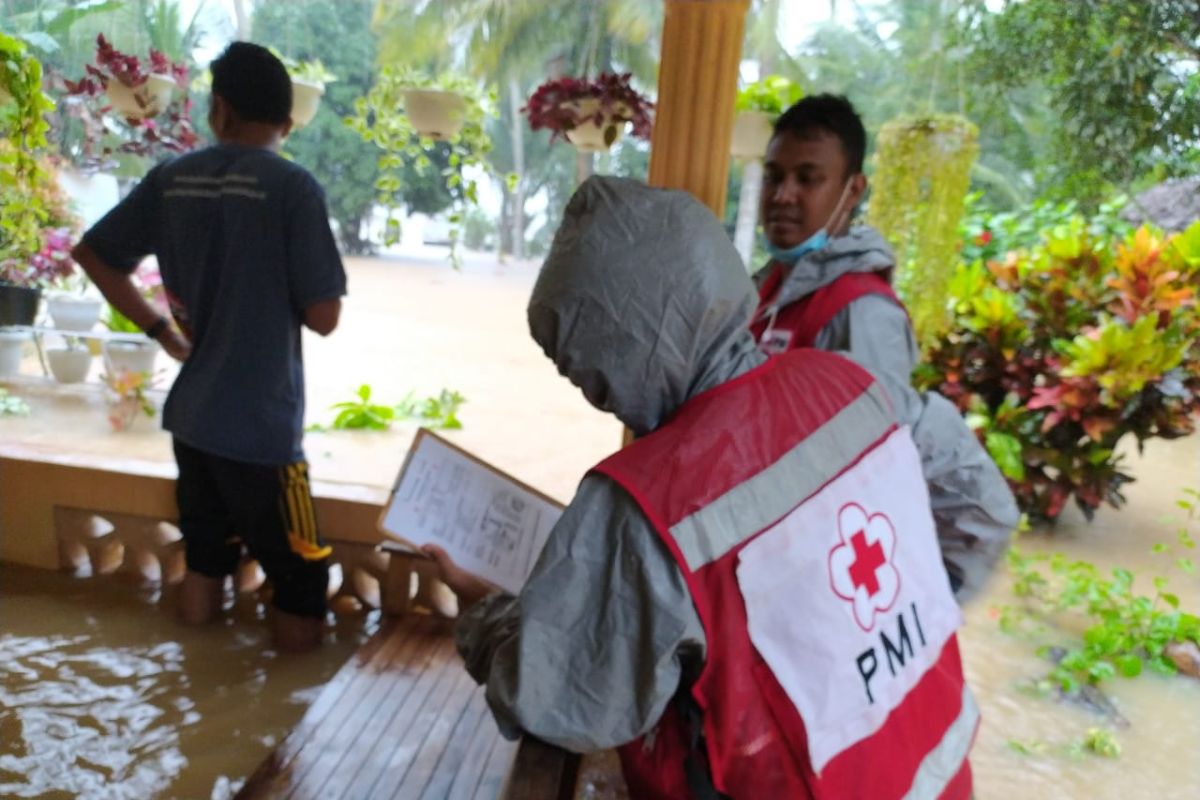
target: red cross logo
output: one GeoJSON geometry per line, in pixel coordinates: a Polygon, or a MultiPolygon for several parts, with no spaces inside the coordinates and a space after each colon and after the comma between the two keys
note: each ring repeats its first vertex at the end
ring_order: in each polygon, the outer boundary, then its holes
{"type": "Polygon", "coordinates": [[[886,563],[882,545],[877,541],[868,544],[864,530],[859,530],[851,537],[850,544],[853,549],[854,559],[849,568],[849,574],[855,589],[861,587],[865,589],[869,597],[874,597],[880,591],[880,586],[877,576],[878,569],[886,563]]]}
{"type": "Polygon", "coordinates": [[[894,528],[887,516],[881,513],[869,514],[862,506],[850,502],[840,510],[838,516],[838,542],[829,553],[830,586],[836,595],[851,604],[856,624],[867,633],[874,628],[876,614],[889,611],[899,595],[900,576],[893,562],[897,540],[894,528]]]}

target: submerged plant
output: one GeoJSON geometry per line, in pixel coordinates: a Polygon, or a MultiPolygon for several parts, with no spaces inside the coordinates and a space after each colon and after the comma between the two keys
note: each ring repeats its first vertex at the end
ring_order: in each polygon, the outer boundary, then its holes
{"type": "MultiPolygon", "coordinates": [[[[1117,674],[1132,679],[1148,669],[1170,676],[1178,671],[1171,650],[1181,643],[1200,644],[1200,616],[1180,609],[1180,598],[1168,590],[1168,579],[1162,575],[1152,578],[1153,594],[1140,594],[1134,590],[1135,576],[1127,569],[1117,568],[1106,574],[1092,562],[1069,559],[1062,554],[1025,554],[1015,547],[1008,552],[1008,564],[1014,575],[1013,591],[1022,605],[1003,607],[1000,617],[1002,628],[1010,633],[1027,632],[1039,639],[1051,629],[1046,620],[1065,614],[1082,617],[1085,627],[1081,640],[1067,645],[1044,643],[1039,651],[1046,655],[1055,650],[1057,663],[1040,688],[1073,692],[1085,685],[1096,685],[1117,674]]],[[[1155,544],[1153,554],[1174,557],[1172,567],[1188,575],[1195,574],[1195,564],[1190,554],[1197,546],[1190,527],[1200,516],[1200,492],[1189,490],[1178,505],[1188,513],[1187,521],[1177,530],[1174,544],[1155,544]]]]}
{"type": "MultiPolygon", "coordinates": [[[[465,400],[460,392],[444,389],[436,396],[420,399],[411,392],[398,404],[393,406],[372,402],[373,389],[369,384],[363,384],[358,389],[354,399],[334,404],[331,408],[338,412],[328,429],[333,430],[364,430],[385,431],[390,429],[394,421],[403,420],[418,421],[422,426],[434,429],[458,429],[463,426],[455,414],[465,400]]],[[[325,430],[325,426],[313,425],[310,430],[325,430]]]]}

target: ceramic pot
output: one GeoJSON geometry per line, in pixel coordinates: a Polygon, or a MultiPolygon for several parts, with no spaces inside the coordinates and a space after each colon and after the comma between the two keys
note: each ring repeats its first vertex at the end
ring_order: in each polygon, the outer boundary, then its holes
{"type": "Polygon", "coordinates": [[[292,79],[293,98],[291,116],[294,130],[302,128],[308,124],[315,118],[324,90],[323,84],[297,79],[292,79]]]}
{"type": "Polygon", "coordinates": [[[410,89],[405,91],[405,112],[410,122],[420,135],[437,140],[450,139],[462,129],[466,108],[466,100],[458,93],[435,90],[410,89]]]}
{"type": "Polygon", "coordinates": [[[176,82],[172,76],[160,74],[153,74],[147,77],[146,82],[135,88],[131,88],[113,78],[106,79],[105,90],[114,110],[126,119],[141,120],[158,115],[166,108],[176,87],[176,82]]]}
{"type": "Polygon", "coordinates": [[[77,383],[85,380],[90,369],[92,357],[91,353],[85,348],[48,348],[45,353],[51,372],[59,383],[77,383]]]}

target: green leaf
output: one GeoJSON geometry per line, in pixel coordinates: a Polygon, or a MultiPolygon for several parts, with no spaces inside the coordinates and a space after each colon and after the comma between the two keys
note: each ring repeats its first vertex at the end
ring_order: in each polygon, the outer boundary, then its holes
{"type": "Polygon", "coordinates": [[[1116,658],[1116,664],[1121,675],[1127,678],[1131,678],[1136,677],[1142,673],[1143,665],[1142,659],[1135,655],[1127,655],[1116,658]]]}

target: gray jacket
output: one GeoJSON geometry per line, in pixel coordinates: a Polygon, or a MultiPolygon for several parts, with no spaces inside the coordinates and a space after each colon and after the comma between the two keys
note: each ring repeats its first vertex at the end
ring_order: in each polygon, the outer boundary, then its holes
{"type": "MultiPolygon", "coordinates": [[[[848,304],[819,331],[813,345],[819,349],[841,352],[870,370],[887,388],[900,423],[910,425],[921,456],[944,561],[960,602],[979,592],[1003,552],[1021,514],[1001,473],[951,402],[935,392],[920,393],[911,387],[910,377],[920,355],[907,313],[886,297],[869,294],[848,304]]],[[[855,226],[843,236],[832,239],[827,246],[800,259],[782,282],[774,305],[785,307],[850,272],[876,272],[894,266],[894,255],[883,237],[870,226],[855,226]]],[[[769,272],[764,268],[754,278],[760,284],[769,272]]]]}
{"type": "MultiPolygon", "coordinates": [[[[609,748],[634,739],[654,726],[685,675],[696,674],[706,655],[705,635],[680,570],[637,504],[607,477],[588,475],[558,522],[520,595],[493,594],[461,617],[456,632],[458,648],[475,680],[487,683],[486,697],[504,733],[514,736],[523,731],[577,752],[609,748]]],[[[531,333],[558,367],[596,407],[612,412],[639,436],[657,428],[687,400],[764,362],[747,328],[755,303],[752,285],[724,230],[705,208],[685,193],[657,190],[621,179],[591,178],[573,196],[528,306],[531,333]]]]}

